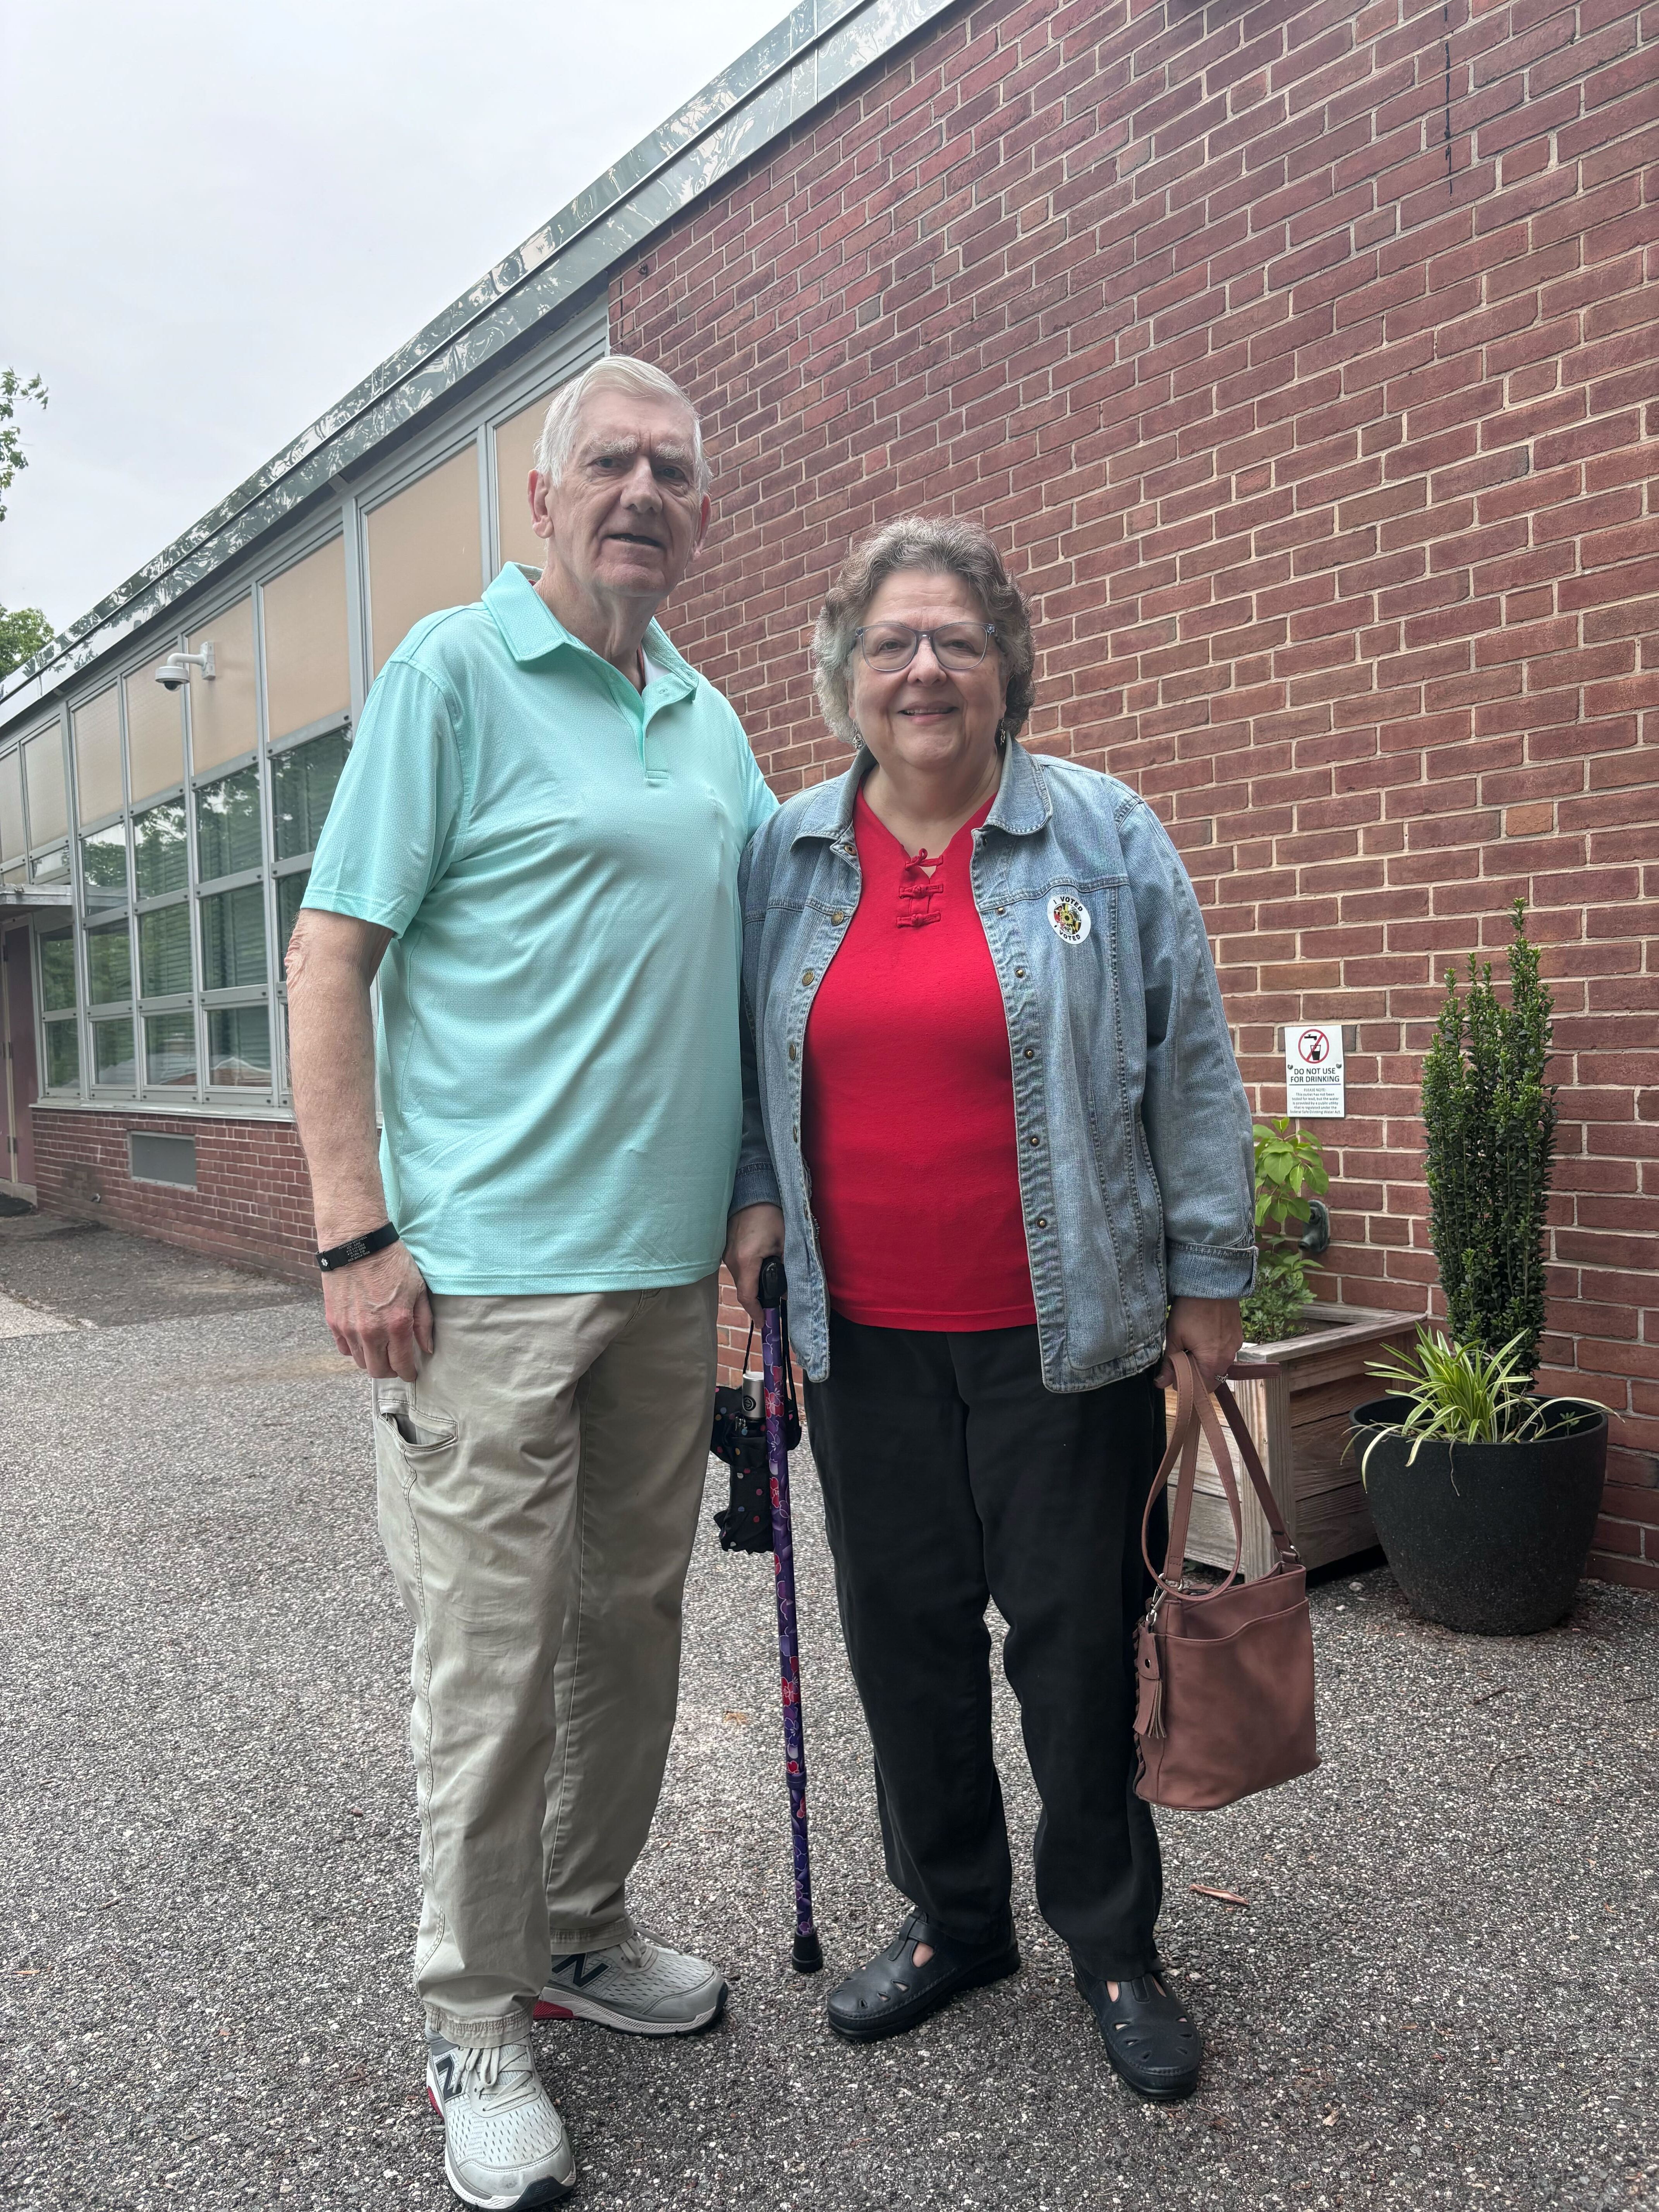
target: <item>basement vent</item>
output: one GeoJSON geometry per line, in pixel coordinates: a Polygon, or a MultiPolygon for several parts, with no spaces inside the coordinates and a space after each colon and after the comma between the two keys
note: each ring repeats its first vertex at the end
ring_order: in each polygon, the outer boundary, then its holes
{"type": "Polygon", "coordinates": [[[129,1133],[130,1172],[132,1179],[193,1189],[197,1187],[196,1145],[193,1137],[149,1133],[133,1131],[129,1133]]]}

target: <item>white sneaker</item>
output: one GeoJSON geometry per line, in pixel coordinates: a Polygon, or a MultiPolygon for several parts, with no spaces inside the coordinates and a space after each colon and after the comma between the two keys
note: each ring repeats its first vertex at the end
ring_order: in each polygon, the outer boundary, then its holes
{"type": "Polygon", "coordinates": [[[445,2174],[453,2191],[465,2203],[493,2212],[519,2212],[557,2203],[572,2194],[576,2180],[575,2163],[566,2130],[537,2072],[527,2041],[511,2042],[485,2050],[458,2048],[439,2035],[429,2034],[427,2086],[429,2100],[445,2124],[445,2174]]]}
{"type": "Polygon", "coordinates": [[[718,2018],[726,2002],[727,1985],[717,1970],[702,1960],[678,1953],[637,1934],[605,1950],[557,1955],[551,1961],[549,1978],[533,2010],[537,2020],[582,2018],[626,2032],[649,2035],[688,2034],[718,2018]]]}

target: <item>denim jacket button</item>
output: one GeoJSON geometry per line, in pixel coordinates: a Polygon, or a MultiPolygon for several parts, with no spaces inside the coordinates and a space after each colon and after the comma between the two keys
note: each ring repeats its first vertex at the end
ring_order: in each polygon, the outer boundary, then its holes
{"type": "Polygon", "coordinates": [[[798,1053],[796,1045],[792,1042],[787,1048],[787,1057],[792,1062],[797,1060],[798,1053]]]}
{"type": "Polygon", "coordinates": [[[830,919],[833,924],[839,925],[844,921],[845,918],[844,910],[836,909],[831,913],[830,919]]]}
{"type": "Polygon", "coordinates": [[[1023,967],[1017,967],[1013,972],[1017,979],[1024,979],[1026,972],[1023,967]]]}
{"type": "Polygon", "coordinates": [[[1024,1058],[1027,1060],[1032,1060],[1036,1056],[1034,1048],[1028,1047],[1024,1049],[1024,1058]]]}
{"type": "Polygon", "coordinates": [[[1033,1146],[1040,1146],[1041,1140],[1040,1134],[1033,1132],[1030,1136],[1028,1141],[1033,1146]]]}
{"type": "Polygon", "coordinates": [[[1006,908],[1005,904],[999,904],[995,908],[996,915],[1001,915],[1006,914],[1006,908]]]}
{"type": "Polygon", "coordinates": [[[1048,1217],[1036,1217],[1036,1226],[1040,1229],[1045,1229],[1048,1225],[1048,1217]]]}
{"type": "Polygon", "coordinates": [[[811,986],[814,980],[815,970],[808,967],[803,973],[801,981],[804,986],[811,986]]]}

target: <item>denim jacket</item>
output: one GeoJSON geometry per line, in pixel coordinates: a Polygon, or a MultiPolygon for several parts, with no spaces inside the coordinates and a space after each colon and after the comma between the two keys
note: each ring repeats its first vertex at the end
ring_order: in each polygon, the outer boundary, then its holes
{"type": "MultiPolygon", "coordinates": [[[[1160,1356],[1170,1297],[1242,1296],[1254,1279],[1252,1120],[1232,1052],[1200,906],[1178,857],[1152,810],[1124,786],[1099,772],[1009,744],[988,819],[974,835],[969,879],[1003,997],[1011,1050],[1020,1185],[1045,1386],[1057,1394],[1090,1389],[1146,1368],[1160,1356]]],[[[732,1208],[769,1201],[783,1210],[792,1337],[808,1376],[821,1381],[829,1369],[828,1301],[800,1133],[804,1041],[815,991],[850,926],[862,889],[853,826],[854,796],[872,759],[862,748],[847,775],[792,797],[754,836],[742,861],[744,1129],[732,1208]]]]}

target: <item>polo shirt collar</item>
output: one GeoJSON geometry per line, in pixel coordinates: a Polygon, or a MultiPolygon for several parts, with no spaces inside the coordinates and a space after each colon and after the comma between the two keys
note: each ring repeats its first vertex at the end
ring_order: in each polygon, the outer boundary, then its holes
{"type": "MultiPolygon", "coordinates": [[[[1006,744],[999,788],[985,824],[1018,836],[1043,830],[1052,816],[1052,805],[1036,763],[1016,739],[1006,744]]],[[[857,793],[873,763],[873,755],[860,743],[852,766],[842,778],[816,786],[803,801],[791,839],[792,844],[808,839],[845,843],[850,834],[857,793]]]]}
{"type": "MultiPolygon", "coordinates": [[[[562,649],[587,655],[597,661],[601,658],[563,626],[535,587],[535,573],[519,563],[508,562],[486,590],[483,599],[512,657],[520,665],[532,665],[562,649]]],[[[667,683],[685,694],[696,690],[696,677],[654,619],[647,629],[643,647],[651,668],[651,684],[667,683]]]]}

